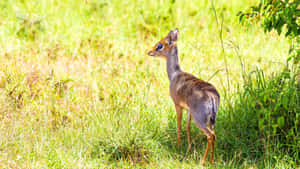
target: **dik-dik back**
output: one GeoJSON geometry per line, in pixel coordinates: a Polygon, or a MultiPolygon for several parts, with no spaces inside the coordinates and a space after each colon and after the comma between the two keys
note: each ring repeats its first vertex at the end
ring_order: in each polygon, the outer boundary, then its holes
{"type": "Polygon", "coordinates": [[[219,94],[213,85],[209,83],[199,79],[192,75],[184,72],[179,72],[170,82],[170,94],[175,104],[177,104],[191,111],[193,117],[199,116],[200,122],[205,123],[209,122],[210,124],[214,125],[216,120],[216,114],[218,109],[219,103],[219,94]]]}

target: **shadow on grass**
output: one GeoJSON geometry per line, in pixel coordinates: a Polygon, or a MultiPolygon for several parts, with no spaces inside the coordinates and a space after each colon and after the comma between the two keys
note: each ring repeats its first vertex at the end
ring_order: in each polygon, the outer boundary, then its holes
{"type": "MultiPolygon", "coordinates": [[[[289,98],[293,106],[298,105],[299,100],[290,98],[297,97],[297,92],[299,88],[294,83],[296,78],[291,82],[283,80],[281,74],[268,79],[268,80],[260,78],[261,74],[257,71],[254,79],[248,78],[249,82],[243,85],[243,90],[236,93],[235,97],[231,99],[236,101],[233,103],[228,103],[223,104],[218,113],[215,132],[216,132],[216,147],[215,152],[216,160],[221,167],[232,166],[239,168],[243,165],[252,164],[258,164],[260,168],[273,167],[275,161],[282,158],[287,155],[289,159],[299,159],[297,153],[297,149],[290,149],[296,146],[297,139],[299,135],[295,134],[292,140],[284,140],[285,138],[280,135],[284,128],[274,133],[274,126],[269,124],[274,119],[276,123],[278,118],[284,116],[284,121],[290,122],[295,116],[290,116],[297,113],[298,108],[292,109],[286,109],[283,103],[282,99],[289,98]],[[269,116],[270,122],[266,123],[260,124],[260,119],[267,117],[262,115],[262,109],[264,113],[272,112],[274,116],[269,116]],[[288,141],[291,146],[287,148],[279,141],[288,141]],[[289,95],[284,91],[290,90],[289,95]],[[256,83],[252,84],[253,80],[256,83]],[[276,105],[279,105],[276,110],[276,105]],[[288,116],[285,115],[288,111],[288,116]]],[[[144,118],[137,121],[134,125],[130,122],[121,124],[116,124],[112,131],[102,133],[119,133],[108,136],[101,136],[93,148],[94,158],[98,158],[103,154],[109,157],[110,161],[126,160],[134,163],[138,163],[142,161],[146,163],[150,159],[165,158],[186,163],[199,163],[202,159],[207,143],[207,139],[201,130],[200,131],[192,121],[191,128],[192,148],[191,152],[187,152],[186,114],[184,112],[182,125],[181,142],[180,148],[176,148],[177,140],[177,126],[175,109],[171,108],[168,113],[168,121],[167,126],[161,127],[161,121],[155,118],[157,112],[152,112],[147,114],[143,114],[144,118]],[[131,127],[137,129],[131,131],[131,127]]],[[[118,117],[112,117],[112,123],[116,123],[118,117]]],[[[286,127],[297,126],[296,124],[291,125],[287,123],[286,127]]],[[[295,128],[287,128],[292,132],[295,128]]],[[[123,117],[123,121],[129,117],[123,117]]]]}
{"type": "MultiPolygon", "coordinates": [[[[256,135],[256,126],[253,121],[248,119],[249,115],[240,117],[242,116],[231,114],[232,120],[225,111],[220,110],[216,126],[216,133],[217,137],[215,150],[215,154],[216,158],[222,157],[224,161],[229,161],[236,156],[242,157],[253,158],[253,159],[258,158],[261,153],[262,144],[260,140],[258,135],[256,135]]],[[[205,150],[207,142],[207,139],[203,132],[199,129],[196,126],[192,121],[191,125],[191,129],[192,149],[190,152],[187,152],[188,145],[187,138],[186,127],[185,129],[186,120],[183,120],[182,125],[181,140],[181,144],[179,148],[176,147],[177,143],[177,131],[176,116],[170,118],[169,116],[168,125],[158,138],[158,140],[163,147],[168,151],[173,158],[181,161],[183,160],[187,160],[195,162],[202,160],[205,150]]]]}
{"type": "Polygon", "coordinates": [[[187,137],[186,124],[186,114],[187,114],[184,110],[183,115],[182,125],[181,136],[181,143],[179,147],[177,147],[177,128],[176,113],[172,112],[169,112],[168,121],[168,125],[161,131],[160,136],[157,137],[157,139],[164,149],[169,152],[170,156],[174,159],[181,161],[189,161],[195,163],[199,162],[201,160],[205,150],[207,142],[207,139],[203,132],[199,129],[196,126],[193,122],[191,123],[190,130],[192,144],[192,148],[190,152],[187,151],[188,145],[187,137]]]}
{"type": "MultiPolygon", "coordinates": [[[[297,117],[299,118],[299,83],[297,83],[297,76],[291,72],[281,72],[274,76],[268,77],[264,75],[262,70],[257,70],[249,74],[246,81],[243,85],[243,90],[237,92],[233,99],[234,103],[225,103],[219,111],[217,119],[215,132],[217,137],[216,150],[216,159],[220,158],[226,163],[232,163],[234,159],[236,165],[247,163],[259,163],[263,168],[267,165],[273,165],[276,160],[288,156],[288,159],[299,159],[299,152],[296,145],[299,140],[299,133],[296,132],[299,121],[297,117]],[[289,100],[288,104],[286,100],[289,100]]],[[[178,160],[187,160],[197,161],[201,160],[203,156],[207,142],[206,137],[192,122],[191,124],[192,152],[187,153],[187,138],[185,126],[186,122],[186,114],[183,119],[181,138],[182,143],[180,148],[176,150],[177,136],[176,112],[169,112],[168,125],[158,138],[160,143],[170,154],[174,158],[178,160]]]]}

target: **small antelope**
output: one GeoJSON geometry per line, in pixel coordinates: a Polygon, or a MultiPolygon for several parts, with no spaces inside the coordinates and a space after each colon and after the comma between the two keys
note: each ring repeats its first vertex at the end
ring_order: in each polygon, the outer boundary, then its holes
{"type": "Polygon", "coordinates": [[[177,147],[181,146],[180,145],[181,124],[182,118],[182,110],[183,108],[187,110],[187,125],[186,123],[188,142],[188,147],[187,151],[191,150],[190,126],[190,122],[191,116],[197,126],[206,134],[208,140],[206,150],[202,161],[202,165],[204,165],[209,151],[211,148],[210,162],[213,163],[214,149],[216,138],[214,131],[214,127],[216,120],[216,116],[219,105],[220,96],[215,87],[211,84],[197,78],[191,74],[181,71],[178,61],[178,51],[176,43],[178,39],[179,33],[177,28],[174,30],[169,32],[167,36],[155,44],[155,46],[147,54],[154,57],[164,57],[167,61],[167,72],[170,83],[169,92],[170,90],[170,95],[175,105],[176,110],[177,114],[177,147]]]}

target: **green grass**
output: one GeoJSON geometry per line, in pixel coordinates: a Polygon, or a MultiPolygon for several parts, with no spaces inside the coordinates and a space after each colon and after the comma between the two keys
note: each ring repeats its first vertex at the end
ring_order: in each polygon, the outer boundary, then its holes
{"type": "Polygon", "coordinates": [[[217,141],[216,154],[217,158],[214,166],[206,165],[211,168],[295,168],[297,161],[280,149],[276,143],[272,147],[280,152],[266,155],[266,150],[260,146],[265,143],[256,136],[256,121],[248,111],[234,106],[241,106],[237,92],[243,91],[242,70],[236,48],[241,58],[246,72],[259,68],[267,75],[280,71],[284,67],[289,45],[285,38],[274,33],[267,34],[257,25],[244,26],[238,23],[237,12],[251,6],[254,2],[236,0],[228,1],[214,1],[218,16],[224,15],[223,35],[225,48],[225,56],[228,62],[230,88],[226,88],[227,78],[225,70],[224,57],[219,39],[219,32],[211,6],[210,1],[199,0],[191,2],[179,1],[123,1],[85,0],[19,1],[8,0],[0,2],[0,164],[0,168],[137,168],[201,168],[200,163],[205,149],[206,138],[193,123],[191,128],[192,142],[192,153],[186,153],[187,143],[185,128],[182,134],[182,147],[176,150],[176,113],[168,91],[168,81],[164,61],[147,56],[146,52],[157,41],[166,35],[170,29],[179,28],[180,36],[178,43],[180,62],[182,69],[214,84],[220,92],[222,98],[216,126],[217,141]],[[244,110],[240,115],[237,110],[244,110]]]}

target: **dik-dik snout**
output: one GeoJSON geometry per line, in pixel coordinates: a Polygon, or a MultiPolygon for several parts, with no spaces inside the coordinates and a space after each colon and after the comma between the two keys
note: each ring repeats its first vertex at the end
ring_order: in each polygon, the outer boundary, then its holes
{"type": "Polygon", "coordinates": [[[176,46],[176,42],[178,38],[179,32],[177,28],[174,30],[169,32],[169,34],[164,38],[155,44],[152,48],[148,53],[149,56],[158,57],[160,57],[167,58],[170,53],[171,49],[176,46]]]}

